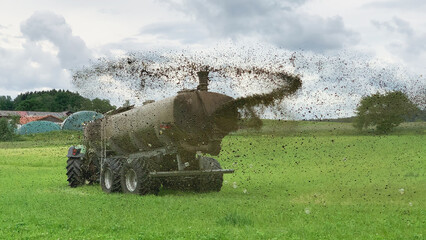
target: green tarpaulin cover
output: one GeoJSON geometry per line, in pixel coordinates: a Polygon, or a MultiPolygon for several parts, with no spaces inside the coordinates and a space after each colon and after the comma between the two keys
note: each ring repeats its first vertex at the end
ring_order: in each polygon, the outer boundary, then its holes
{"type": "Polygon", "coordinates": [[[48,121],[33,121],[23,125],[19,128],[17,132],[22,135],[31,134],[48,132],[53,131],[58,131],[60,130],[60,126],[58,124],[48,121]]]}
{"type": "Polygon", "coordinates": [[[99,113],[92,111],[82,111],[74,113],[68,117],[68,119],[67,117],[63,123],[62,128],[64,130],[82,130],[85,123],[96,119],[103,118],[103,115],[99,113]]]}

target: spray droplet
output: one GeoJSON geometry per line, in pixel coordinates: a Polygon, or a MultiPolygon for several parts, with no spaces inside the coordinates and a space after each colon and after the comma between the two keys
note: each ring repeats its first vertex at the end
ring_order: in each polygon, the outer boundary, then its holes
{"type": "Polygon", "coordinates": [[[304,212],[307,214],[310,214],[311,212],[309,208],[305,208],[304,212]]]}

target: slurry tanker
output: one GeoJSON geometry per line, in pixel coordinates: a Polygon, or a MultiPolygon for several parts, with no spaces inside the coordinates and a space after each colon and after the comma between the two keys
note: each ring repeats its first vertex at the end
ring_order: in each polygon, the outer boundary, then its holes
{"type": "Polygon", "coordinates": [[[75,187],[99,181],[104,193],[123,192],[143,195],[151,193],[157,194],[161,186],[166,189],[175,189],[197,191],[221,191],[224,173],[232,173],[233,169],[222,169],[218,161],[214,158],[203,156],[203,154],[218,155],[220,151],[222,139],[229,133],[238,129],[239,113],[237,107],[232,104],[233,98],[222,94],[208,91],[208,72],[198,72],[199,82],[197,89],[180,91],[176,96],[157,101],[148,101],[138,107],[124,107],[105,114],[104,118],[88,122],[84,130],[84,145],[73,146],[68,149],[67,172],[69,187],[75,187]]]}

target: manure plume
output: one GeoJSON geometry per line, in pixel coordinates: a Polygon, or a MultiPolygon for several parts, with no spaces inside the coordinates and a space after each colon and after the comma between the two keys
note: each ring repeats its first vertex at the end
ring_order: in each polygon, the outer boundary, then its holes
{"type": "Polygon", "coordinates": [[[145,100],[153,99],[163,92],[162,98],[172,95],[183,88],[194,88],[198,82],[197,71],[209,71],[210,85],[214,87],[212,91],[220,92],[237,98],[229,104],[241,110],[245,118],[257,118],[258,109],[281,105],[283,99],[295,93],[302,85],[300,77],[288,72],[289,60],[280,56],[259,56],[259,50],[252,54],[245,52],[241,54],[233,53],[231,58],[226,52],[212,55],[204,53],[175,52],[161,53],[152,51],[148,52],[133,53],[121,58],[111,59],[105,58],[99,59],[90,66],[75,71],[73,75],[73,84],[82,90],[91,83],[98,83],[96,87],[102,91],[110,89],[107,83],[118,83],[125,86],[136,95],[138,95],[139,103],[145,100]],[[101,81],[108,76],[109,81],[101,81]]]}
{"type": "Polygon", "coordinates": [[[131,104],[141,105],[145,100],[158,100],[172,96],[182,89],[196,89],[198,82],[197,71],[209,71],[209,89],[238,99],[234,102],[240,108],[245,116],[252,116],[256,113],[264,118],[270,118],[292,120],[313,119],[317,120],[352,117],[361,98],[378,92],[399,91],[406,93],[411,100],[422,109],[426,107],[425,94],[425,76],[416,74],[399,64],[385,61],[363,52],[342,51],[324,54],[302,51],[295,52],[261,43],[247,44],[223,44],[201,50],[182,50],[133,52],[117,57],[101,58],[84,67],[73,72],[73,83],[81,95],[90,98],[109,98],[113,104],[120,105],[129,99],[131,104]],[[292,85],[289,79],[303,79],[303,85],[298,92],[288,87],[292,85]]]}

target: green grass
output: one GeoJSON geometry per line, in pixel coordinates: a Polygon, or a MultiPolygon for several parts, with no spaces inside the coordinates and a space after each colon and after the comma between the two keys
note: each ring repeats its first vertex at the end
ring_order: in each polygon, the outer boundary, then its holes
{"type": "Polygon", "coordinates": [[[0,142],[0,149],[2,148],[6,149],[7,148],[33,148],[51,146],[68,146],[74,144],[80,144],[83,139],[83,133],[80,131],[73,131],[65,130],[63,131],[54,131],[46,133],[26,135],[19,135],[15,141],[7,142],[0,142]]]}
{"type": "MultiPolygon", "coordinates": [[[[374,129],[371,128],[360,132],[353,127],[352,123],[347,123],[322,121],[311,122],[313,121],[287,121],[267,120],[263,120],[263,128],[259,131],[252,129],[244,129],[234,133],[232,135],[248,136],[257,135],[291,136],[326,136],[335,135],[364,136],[368,136],[375,135],[374,129]]],[[[387,135],[426,135],[426,122],[404,122],[387,135]]]]}
{"type": "Polygon", "coordinates": [[[225,181],[222,191],[218,193],[193,193],[173,191],[161,191],[159,196],[140,196],[103,193],[99,185],[70,189],[67,185],[65,172],[67,145],[79,143],[79,134],[71,132],[29,136],[23,141],[8,143],[0,143],[0,239],[325,239],[424,239],[426,235],[426,145],[424,123],[403,125],[392,135],[378,136],[365,134],[359,135],[343,123],[287,123],[267,122],[261,132],[241,131],[224,138],[221,154],[218,158],[223,167],[236,169],[234,174],[225,176],[225,181]],[[286,124],[294,124],[291,130],[286,124]]]}

